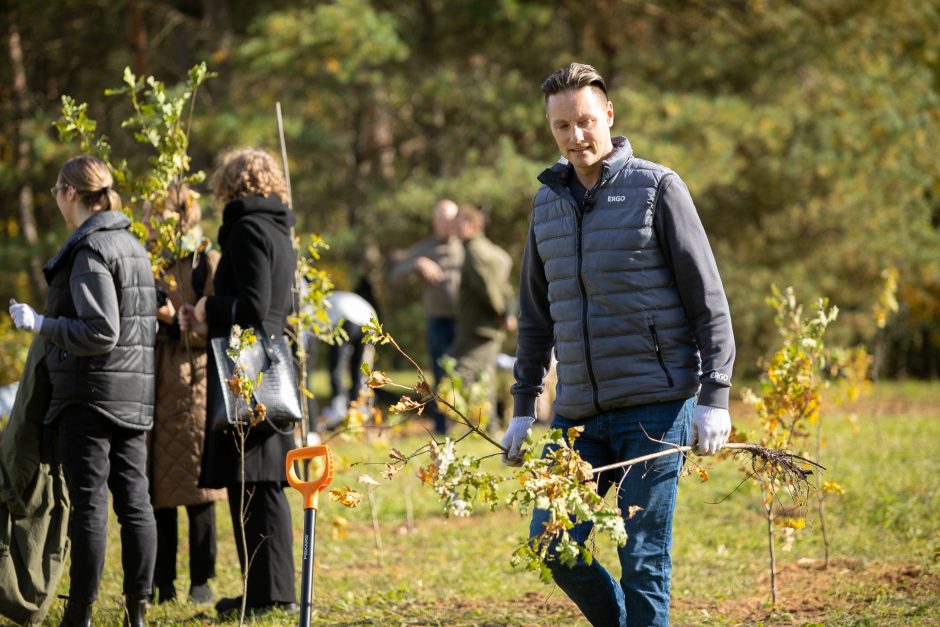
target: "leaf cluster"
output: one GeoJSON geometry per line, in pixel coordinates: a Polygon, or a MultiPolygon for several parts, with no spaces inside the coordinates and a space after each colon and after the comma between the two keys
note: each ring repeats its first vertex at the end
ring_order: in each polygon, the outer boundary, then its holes
{"type": "Polygon", "coordinates": [[[132,171],[126,159],[113,162],[111,144],[106,136],[96,136],[97,122],[87,116],[88,103],[77,103],[68,95],[62,95],[60,114],[54,125],[63,143],[77,142],[81,151],[96,156],[106,163],[117,185],[128,190],[130,195],[124,210],[132,221],[130,229],[148,249],[155,278],[166,278],[171,287],[175,282],[166,273],[166,269],[183,256],[192,252],[194,247],[184,242],[178,223],[179,215],[171,211],[166,218],[152,217],[149,226],[137,219],[132,209],[137,205],[162,207],[168,198],[170,187],[200,183],[205,177],[202,171],[190,172],[189,141],[190,123],[198,87],[215,74],[208,71],[205,63],[199,63],[188,70],[186,82],[170,88],[152,76],[138,76],[125,67],[122,87],[105,90],[105,95],[125,97],[132,105],[133,115],[122,122],[122,128],[131,129],[135,140],[149,147],[153,153],[148,160],[148,167],[140,172],[132,171]]]}
{"type": "Polygon", "coordinates": [[[509,498],[510,505],[515,505],[523,515],[535,509],[547,511],[548,518],[541,532],[517,548],[512,555],[511,563],[539,572],[540,578],[546,583],[551,583],[551,575],[546,563],[555,560],[568,567],[573,567],[579,558],[590,564],[593,558],[589,549],[572,538],[569,531],[576,525],[586,523],[593,524],[594,533],[607,536],[618,546],[623,546],[627,541],[623,513],[615,506],[608,505],[599,495],[591,466],[581,458],[572,445],[579,435],[582,428],[571,428],[564,435],[560,429],[550,430],[543,439],[545,455],[537,455],[542,447],[530,447],[524,456],[523,468],[516,476],[520,486],[509,498]]]}
{"type": "MultiPolygon", "coordinates": [[[[260,386],[263,374],[259,371],[255,377],[248,376],[244,368],[239,361],[241,353],[255,344],[257,340],[254,330],[250,328],[243,329],[240,325],[234,324],[231,329],[227,348],[226,355],[234,364],[232,377],[228,378],[225,383],[236,397],[236,405],[245,408],[245,413],[249,427],[253,427],[263,422],[266,416],[266,408],[264,404],[256,401],[254,397],[254,390],[260,386]]],[[[242,422],[236,422],[236,427],[240,426],[242,422]]]]}

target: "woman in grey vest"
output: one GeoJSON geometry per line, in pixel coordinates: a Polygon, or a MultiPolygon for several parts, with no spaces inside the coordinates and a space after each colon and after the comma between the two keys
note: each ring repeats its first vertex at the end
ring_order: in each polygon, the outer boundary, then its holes
{"type": "Polygon", "coordinates": [[[106,165],[95,157],[83,154],[65,163],[51,192],[72,234],[43,269],[49,286],[44,315],[25,304],[12,304],[9,310],[17,327],[44,336],[51,346],[46,356],[53,392],[45,422],[58,427],[60,455],[71,497],[71,552],[69,600],[62,625],[89,625],[104,566],[108,517],[108,491],[110,487],[121,532],[124,591],[126,598],[125,625],[144,625],[147,600],[151,591],[155,551],[155,527],[146,474],[146,432],[152,427],[154,388],[154,355],[156,295],[149,257],[138,239],[128,231],[130,219],[120,211],[120,198],[112,188],[113,179],[106,165]]]}

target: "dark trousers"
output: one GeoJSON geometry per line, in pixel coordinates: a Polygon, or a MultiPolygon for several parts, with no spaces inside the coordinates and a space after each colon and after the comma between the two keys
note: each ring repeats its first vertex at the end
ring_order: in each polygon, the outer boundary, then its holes
{"type": "MultiPolygon", "coordinates": [[[[215,576],[215,563],[217,550],[215,524],[216,520],[214,502],[186,506],[189,525],[189,552],[190,580],[192,586],[202,585],[215,576]]],[[[154,515],[156,520],[157,542],[156,563],[153,577],[155,586],[162,589],[170,589],[176,578],[176,560],[178,544],[178,507],[154,509],[154,515]]]]}
{"type": "Polygon", "coordinates": [[[146,473],[146,432],[121,427],[88,408],[74,407],[66,410],[57,420],[59,435],[59,451],[71,499],[71,517],[69,523],[69,535],[71,542],[70,583],[69,602],[81,604],[91,603],[96,599],[105,561],[108,519],[108,488],[113,496],[113,505],[120,527],[124,595],[150,596],[155,558],[156,534],[154,516],[150,501],[148,479],[146,473]]]}
{"type": "MultiPolygon", "coordinates": [[[[435,389],[444,375],[443,369],[439,363],[440,359],[448,352],[456,337],[456,322],[454,318],[428,317],[426,321],[426,340],[431,361],[435,389]]],[[[427,407],[427,412],[434,420],[435,433],[444,434],[447,430],[447,419],[435,404],[427,407]]]]}
{"type": "Polygon", "coordinates": [[[362,343],[364,335],[360,327],[347,322],[342,325],[348,336],[348,340],[341,344],[337,343],[330,346],[328,361],[330,383],[333,398],[345,394],[343,383],[344,373],[348,371],[350,378],[350,386],[347,398],[350,402],[358,398],[363,386],[365,378],[361,370],[361,366],[366,345],[362,343]]]}
{"type": "Polygon", "coordinates": [[[242,542],[240,508],[241,491],[239,485],[228,486],[229,506],[235,533],[236,546],[242,572],[246,571],[244,547],[247,543],[247,553],[250,563],[248,578],[246,606],[251,607],[265,606],[274,602],[296,602],[290,509],[282,485],[274,482],[259,482],[245,484],[245,543],[242,542]]]}

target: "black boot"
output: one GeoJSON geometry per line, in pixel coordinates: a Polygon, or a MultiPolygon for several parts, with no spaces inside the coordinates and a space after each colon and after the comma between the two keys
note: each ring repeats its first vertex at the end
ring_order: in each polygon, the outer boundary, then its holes
{"type": "Polygon", "coordinates": [[[91,603],[84,604],[80,603],[76,603],[68,601],[66,608],[60,627],[91,627],[92,607],[91,603]]]}
{"type": "Polygon", "coordinates": [[[148,598],[144,596],[127,595],[125,602],[125,617],[123,623],[124,627],[146,627],[146,613],[148,602],[148,598]]]}

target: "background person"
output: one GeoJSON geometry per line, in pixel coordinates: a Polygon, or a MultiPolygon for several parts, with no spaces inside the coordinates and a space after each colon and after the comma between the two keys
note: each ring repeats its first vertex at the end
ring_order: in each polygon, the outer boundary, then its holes
{"type": "MultiPolygon", "coordinates": [[[[221,165],[209,181],[214,196],[225,205],[218,240],[222,253],[214,279],[214,294],[201,297],[195,307],[184,306],[183,328],[192,327],[208,333],[209,338],[229,336],[233,323],[276,338],[284,333],[287,316],[292,307],[292,288],[296,259],[290,235],[295,219],[286,202],[286,186],[277,160],[267,152],[256,148],[240,148],[223,156],[221,165]]],[[[256,614],[278,606],[292,611],[296,606],[290,509],[283,489],[287,486],[284,462],[287,452],[294,447],[293,436],[258,427],[249,430],[244,451],[245,488],[242,495],[239,472],[242,462],[235,431],[207,429],[200,479],[201,488],[226,488],[241,569],[248,572],[245,602],[249,613],[256,614]],[[247,510],[244,515],[245,543],[241,539],[242,514],[239,507],[243,497],[247,510]],[[250,568],[244,563],[244,548],[250,560],[250,568]]],[[[208,357],[207,415],[212,416],[215,405],[223,402],[216,366],[210,350],[208,357]]],[[[240,612],[241,597],[222,598],[215,606],[222,616],[240,612]]]]}
{"type": "Polygon", "coordinates": [[[181,332],[177,312],[186,304],[195,304],[201,297],[213,294],[213,279],[220,254],[210,248],[200,226],[201,210],[196,194],[186,186],[170,188],[166,202],[160,211],[146,210],[143,221],[150,227],[152,218],[160,222],[176,217],[182,258],[170,259],[157,283],[158,295],[163,301],[156,311],[159,324],[155,347],[156,383],[154,427],[149,440],[149,470],[151,497],[157,528],[157,546],[154,582],[156,602],[161,603],[176,598],[176,556],[178,544],[177,507],[185,506],[188,519],[189,543],[190,601],[209,604],[214,596],[207,580],[215,576],[216,548],[216,525],[215,502],[225,498],[225,491],[198,487],[206,424],[206,339],[191,331],[181,332]]]}
{"type": "MultiPolygon", "coordinates": [[[[456,338],[456,317],[460,277],[464,259],[464,248],[460,239],[456,237],[454,220],[458,211],[457,203],[448,199],[441,199],[434,206],[431,220],[433,233],[410,248],[404,258],[392,267],[388,281],[394,286],[403,285],[409,277],[419,276],[422,286],[422,303],[426,316],[426,338],[435,386],[439,383],[444,373],[439,361],[448,351],[456,338]]],[[[445,416],[436,406],[428,406],[428,412],[434,421],[435,432],[445,434],[447,427],[445,416]]]]}
{"type": "MultiPolygon", "coordinates": [[[[552,428],[585,427],[573,447],[595,468],[664,448],[650,438],[680,445],[690,442],[698,454],[714,454],[731,432],[728,401],[735,350],[728,305],[712,252],[688,190],[676,173],[663,166],[636,158],[627,139],[609,135],[615,117],[604,79],[591,66],[574,63],[551,74],[542,84],[547,121],[562,158],[538,177],[542,185],[535,196],[521,273],[514,416],[503,439],[506,463],[519,464],[520,443],[533,421],[535,406],[553,350],[557,356],[558,383],[552,428]]],[[[618,583],[597,560],[569,568],[554,560],[548,564],[554,579],[594,625],[668,625],[669,619],[672,526],[681,456],[669,456],[639,468],[598,477],[599,492],[618,484],[618,507],[640,506],[641,510],[626,522],[627,544],[618,551],[622,573],[618,583]]],[[[529,535],[540,535],[548,518],[545,510],[534,511],[529,535]]],[[[570,531],[578,542],[586,542],[592,526],[583,522],[570,531]]]]}
{"type": "Polygon", "coordinates": [[[350,402],[358,399],[364,387],[365,377],[361,369],[362,363],[367,363],[371,366],[374,359],[374,346],[362,342],[365,335],[361,328],[376,316],[376,311],[368,300],[356,293],[347,291],[333,291],[325,299],[329,319],[332,326],[342,326],[348,337],[345,342],[330,344],[328,354],[328,368],[332,396],[330,405],[324,409],[325,427],[333,427],[340,423],[347,414],[350,402]],[[343,382],[348,375],[350,381],[348,387],[343,382]]]}
{"type": "Polygon", "coordinates": [[[457,361],[456,371],[467,385],[481,382],[485,384],[484,397],[489,404],[488,418],[496,422],[496,364],[505,336],[508,320],[513,327],[514,321],[509,312],[512,295],[510,280],[512,261],[510,255],[484,235],[484,216],[476,207],[466,204],[460,206],[456,221],[456,231],[465,248],[465,255],[461,273],[456,338],[449,352],[457,361]]]}
{"type": "Polygon", "coordinates": [[[58,427],[60,455],[71,500],[69,535],[71,542],[69,597],[62,625],[91,625],[92,611],[104,569],[108,521],[108,488],[121,530],[121,556],[126,610],[125,625],[145,625],[146,604],[151,591],[155,554],[155,526],[146,473],[146,435],[153,421],[156,292],[149,257],[137,238],[128,231],[130,219],[119,211],[122,202],[112,187],[114,181],[105,163],[92,156],[81,155],[65,162],[51,191],[71,234],[43,271],[49,286],[43,316],[26,304],[11,304],[10,313],[18,328],[41,334],[52,345],[46,357],[53,392],[44,422],[58,427]]]}

